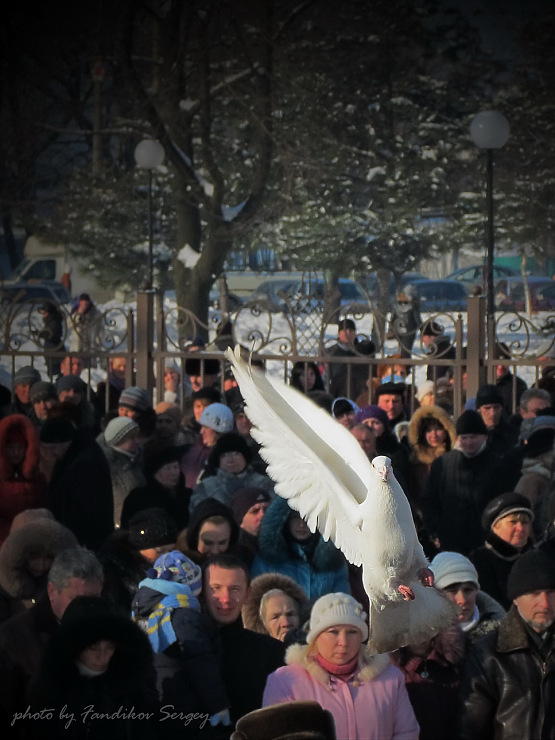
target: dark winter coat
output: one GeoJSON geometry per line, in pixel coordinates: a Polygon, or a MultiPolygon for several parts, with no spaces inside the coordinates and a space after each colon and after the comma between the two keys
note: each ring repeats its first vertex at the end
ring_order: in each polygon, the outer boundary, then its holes
{"type": "Polygon", "coordinates": [[[496,426],[488,432],[488,447],[500,458],[517,446],[519,438],[519,426],[514,424],[503,418],[496,426]]]}
{"type": "Polygon", "coordinates": [[[384,455],[390,458],[394,474],[404,491],[410,493],[410,452],[407,446],[399,441],[395,435],[391,432],[386,430],[381,435],[376,438],[376,455],[384,455]]]}
{"type": "Polygon", "coordinates": [[[476,568],[481,589],[491,596],[507,610],[511,607],[512,602],[507,596],[507,585],[510,572],[517,559],[525,552],[533,547],[533,543],[531,539],[524,548],[519,550],[503,540],[490,530],[486,537],[486,544],[470,553],[469,558],[474,564],[476,568]]]}
{"type": "MultiPolygon", "coordinates": [[[[49,304],[47,313],[43,318],[43,327],[38,335],[41,340],[45,350],[58,351],[66,351],[63,341],[64,335],[64,318],[60,310],[53,304],[49,304]]],[[[47,371],[49,376],[52,377],[60,373],[60,358],[46,357],[47,371]]]]}
{"type": "MultiPolygon", "coordinates": [[[[436,338],[428,354],[432,357],[438,360],[454,360],[456,357],[456,349],[451,343],[449,337],[440,337],[436,338]]],[[[430,380],[434,381],[447,375],[451,369],[448,363],[445,365],[428,365],[426,376],[426,380],[430,380]]]]}
{"type": "Polygon", "coordinates": [[[335,398],[340,397],[355,399],[367,388],[367,380],[375,373],[370,363],[370,357],[375,355],[375,344],[371,341],[355,341],[354,348],[338,343],[332,346],[328,352],[329,356],[340,358],[369,356],[369,362],[357,364],[341,363],[329,363],[330,394],[335,398]]]}
{"type": "Polygon", "coordinates": [[[418,722],[420,726],[420,740],[444,740],[456,736],[458,697],[465,654],[465,640],[459,626],[455,624],[437,635],[430,643],[428,651],[423,655],[416,654],[409,645],[394,652],[391,657],[393,662],[404,674],[406,688],[418,722]]]}
{"type": "Polygon", "coordinates": [[[527,390],[528,386],[520,377],[514,375],[510,370],[501,378],[495,384],[497,388],[501,393],[505,409],[509,414],[517,410],[520,403],[520,399],[523,393],[527,390]],[[515,408],[513,408],[513,384],[516,384],[516,403],[515,408]]]}
{"type": "MultiPolygon", "coordinates": [[[[230,707],[230,703],[221,675],[218,634],[217,625],[209,615],[193,608],[180,607],[173,610],[171,617],[171,624],[175,632],[176,642],[168,647],[163,653],[155,654],[154,663],[156,671],[158,692],[162,705],[173,704],[178,712],[199,712],[211,715],[230,707]]],[[[148,578],[138,590],[132,602],[133,613],[147,622],[149,615],[155,611],[164,594],[154,588],[157,579],[148,578]]]]}
{"type": "Polygon", "coordinates": [[[494,497],[492,490],[493,471],[498,458],[487,446],[480,453],[471,458],[464,456],[460,450],[454,450],[446,453],[432,463],[428,479],[420,500],[425,525],[431,535],[439,538],[443,550],[455,551],[466,555],[483,544],[484,532],[481,525],[481,517],[486,504],[494,497]]]}
{"type": "Polygon", "coordinates": [[[49,507],[56,519],[74,533],[80,544],[96,551],[113,530],[113,500],[110,470],[106,458],[98,445],[85,430],[78,430],[77,434],[63,458],[55,463],[49,486],[49,507]]]}
{"type": "Polygon", "coordinates": [[[175,491],[170,491],[153,478],[148,481],[147,485],[136,488],[129,493],[123,503],[121,514],[121,529],[127,528],[130,521],[135,514],[146,509],[155,508],[162,508],[171,516],[179,531],[188,525],[191,491],[185,485],[184,477],[181,475],[175,491]]]}
{"type": "Polygon", "coordinates": [[[464,705],[460,727],[461,740],[550,740],[555,737],[555,706],[553,699],[555,688],[555,638],[551,628],[543,657],[514,605],[497,629],[472,646],[467,660],[463,684],[462,698],[464,705]]]}
{"type": "Polygon", "coordinates": [[[115,530],[106,540],[98,553],[98,557],[102,565],[104,578],[102,594],[113,606],[126,615],[131,614],[131,604],[140,583],[146,576],[147,571],[151,566],[150,562],[145,558],[129,543],[129,533],[125,530],[115,530]]]}
{"type": "Polygon", "coordinates": [[[28,417],[19,414],[7,416],[0,423],[0,547],[8,535],[13,518],[24,510],[43,506],[46,499],[47,483],[46,479],[39,469],[40,455],[40,449],[38,433],[28,417]],[[27,442],[25,457],[21,465],[16,468],[11,464],[6,455],[5,448],[10,435],[15,429],[22,432],[27,442]]]}
{"type": "MultiPolygon", "coordinates": [[[[222,676],[231,704],[230,714],[233,723],[249,712],[262,707],[262,698],[267,678],[271,673],[284,664],[285,648],[281,642],[269,636],[255,633],[244,628],[240,619],[232,624],[219,627],[219,637],[222,660],[222,676]]],[[[228,739],[229,731],[221,736],[228,739]]]]}
{"type": "Polygon", "coordinates": [[[476,599],[476,603],[479,613],[478,623],[468,630],[464,632],[467,649],[474,643],[479,641],[485,636],[497,628],[500,622],[506,615],[506,610],[492,597],[484,591],[479,590],[476,599]]]}
{"type": "Polygon", "coordinates": [[[292,512],[286,500],[279,497],[273,501],[263,518],[259,533],[259,552],[255,557],[251,567],[251,575],[255,577],[263,573],[276,572],[291,577],[303,590],[309,599],[314,600],[328,593],[335,592],[350,593],[350,588],[347,567],[344,557],[331,540],[325,541],[318,532],[306,544],[300,545],[287,536],[286,523],[292,512]]]}
{"type": "Polygon", "coordinates": [[[50,639],[58,629],[58,622],[51,609],[49,597],[45,593],[33,607],[13,617],[0,625],[0,728],[9,727],[14,712],[24,710],[27,705],[27,691],[31,679],[38,671],[44,650],[50,639]]]}
{"type": "MultiPolygon", "coordinates": [[[[48,644],[38,673],[31,683],[28,696],[31,711],[46,707],[54,708],[52,719],[30,724],[30,736],[50,740],[83,740],[122,740],[149,739],[159,726],[158,703],[153,682],[152,653],[148,639],[141,629],[127,617],[107,612],[101,615],[99,607],[70,622],[67,617],[84,598],[91,603],[92,597],[78,597],[66,610],[59,629],[48,644]],[[80,675],[76,662],[82,650],[100,640],[112,640],[117,647],[104,674],[93,677],[80,675]],[[94,718],[86,709],[92,705],[95,713],[112,715],[119,712],[152,713],[152,718],[133,719],[120,717],[94,718]],[[75,721],[66,726],[68,716],[75,716],[75,721]]],[[[103,600],[97,598],[98,606],[104,607],[103,600]]]]}
{"type": "MultiPolygon", "coordinates": [[[[71,317],[74,327],[74,332],[70,340],[70,350],[82,353],[86,355],[92,351],[97,342],[101,324],[101,315],[93,303],[91,302],[84,313],[78,313],[76,310],[71,312],[71,317]]],[[[87,364],[85,356],[84,362],[87,364]]]]}

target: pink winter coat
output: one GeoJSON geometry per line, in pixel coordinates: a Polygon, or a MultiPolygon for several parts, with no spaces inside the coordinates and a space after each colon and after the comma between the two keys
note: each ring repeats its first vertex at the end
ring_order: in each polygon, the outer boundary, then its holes
{"type": "Polygon", "coordinates": [[[309,647],[302,645],[292,645],[287,652],[286,661],[288,665],[269,675],[263,697],[263,706],[287,702],[293,700],[314,700],[333,715],[338,740],[418,740],[419,728],[405,688],[403,673],[390,664],[389,655],[379,655],[361,659],[362,665],[353,679],[347,682],[330,675],[307,653],[309,647]]]}

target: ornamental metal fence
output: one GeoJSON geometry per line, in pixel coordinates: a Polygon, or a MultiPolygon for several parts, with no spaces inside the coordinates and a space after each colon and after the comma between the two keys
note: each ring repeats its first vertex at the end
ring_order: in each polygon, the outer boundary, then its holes
{"type": "MultiPolygon", "coordinates": [[[[17,296],[10,302],[0,304],[2,368],[13,377],[15,370],[26,363],[36,366],[44,379],[55,376],[60,362],[68,356],[81,358],[89,388],[107,375],[113,357],[126,358],[126,384],[142,386],[152,393],[153,403],[164,395],[164,367],[171,362],[183,371],[188,358],[200,359],[200,374],[204,376],[207,360],[216,360],[220,365],[219,381],[223,392],[229,381],[224,349],[239,344],[253,361],[262,363],[267,371],[287,382],[295,363],[315,362],[322,371],[326,390],[330,390],[330,364],[346,367],[347,395],[352,396],[352,378],[366,373],[366,402],[372,403],[380,378],[406,370],[409,403],[414,407],[417,388],[424,379],[446,378],[437,384],[449,396],[455,417],[464,408],[465,398],[474,396],[478,387],[485,382],[495,383],[499,366],[507,367],[526,381],[529,386],[547,384],[546,378],[555,382],[555,313],[528,315],[508,311],[487,318],[484,296],[468,298],[467,311],[424,314],[422,320],[436,324],[442,340],[426,344],[418,331],[408,352],[390,332],[385,338],[379,333],[390,317],[379,316],[370,304],[343,305],[330,315],[324,311],[323,300],[285,297],[279,306],[262,300],[246,303],[227,313],[211,310],[208,323],[152,291],[141,291],[132,303],[120,306],[110,303],[98,310],[91,321],[84,322],[64,305],[56,307],[60,315],[55,330],[45,322],[44,299],[18,301],[17,296]],[[338,322],[350,318],[356,326],[357,344],[351,356],[334,356],[333,347],[337,342],[338,322]],[[198,337],[204,337],[204,346],[199,348],[198,337]],[[367,354],[372,342],[376,352],[367,354]]],[[[513,411],[517,407],[516,387],[513,383],[513,411]]]]}

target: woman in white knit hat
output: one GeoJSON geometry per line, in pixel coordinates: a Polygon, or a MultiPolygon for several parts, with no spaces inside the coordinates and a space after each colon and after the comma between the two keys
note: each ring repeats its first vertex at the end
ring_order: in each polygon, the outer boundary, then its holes
{"type": "Polygon", "coordinates": [[[402,673],[390,663],[389,655],[368,655],[363,648],[368,636],[367,618],[360,604],[345,593],[330,593],[317,600],[312,609],[306,645],[291,645],[286,654],[286,666],[278,669],[268,677],[263,699],[263,706],[298,700],[314,700],[333,715],[338,738],[378,740],[419,738],[419,728],[406,691],[402,673]]]}
{"type": "Polygon", "coordinates": [[[476,569],[472,562],[465,556],[457,552],[444,551],[435,556],[430,565],[432,571],[434,575],[434,586],[445,593],[448,598],[460,608],[458,622],[461,628],[472,643],[495,628],[505,614],[504,608],[493,598],[481,590],[476,569]]]}

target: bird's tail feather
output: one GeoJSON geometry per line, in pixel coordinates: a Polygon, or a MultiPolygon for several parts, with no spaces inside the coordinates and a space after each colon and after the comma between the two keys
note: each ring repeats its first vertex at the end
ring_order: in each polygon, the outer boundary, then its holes
{"type": "Polygon", "coordinates": [[[371,603],[370,610],[370,638],[367,646],[371,652],[380,653],[391,652],[405,645],[421,643],[429,639],[452,624],[458,613],[456,606],[446,598],[443,594],[433,587],[424,587],[420,582],[410,581],[410,586],[415,596],[415,600],[390,602],[383,610],[371,603]]]}

